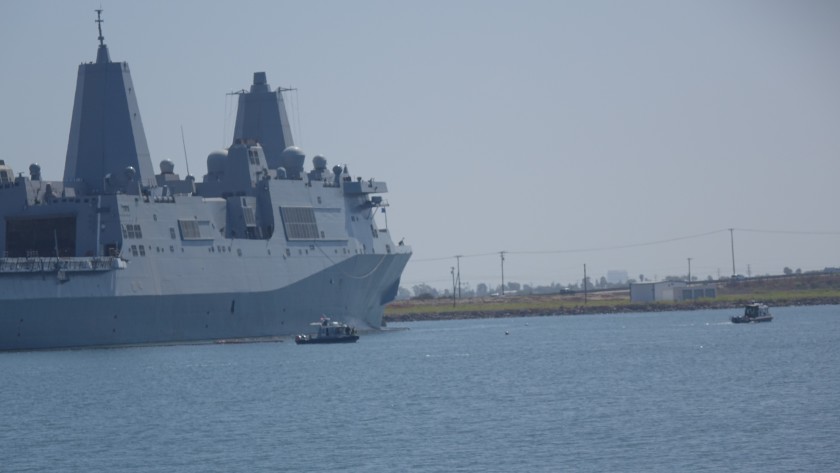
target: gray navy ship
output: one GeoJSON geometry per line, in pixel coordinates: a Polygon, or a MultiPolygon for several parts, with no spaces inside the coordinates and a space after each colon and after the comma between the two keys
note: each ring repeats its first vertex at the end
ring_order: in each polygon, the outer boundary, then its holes
{"type": "Polygon", "coordinates": [[[170,160],[161,161],[158,175],[154,171],[127,62],[111,62],[99,19],[99,44],[95,62],[80,64],[63,178],[59,183],[42,180],[39,164],[30,164],[28,177],[0,161],[0,350],[15,350],[273,338],[301,333],[324,315],[361,328],[381,328],[384,306],[396,297],[402,272],[412,254],[409,246],[394,243],[387,228],[380,228],[373,217],[385,211],[386,182],[351,176],[346,165],[329,167],[325,158],[316,155],[306,171],[304,153],[294,145],[281,89],[272,90],[263,72],[255,72],[250,90],[240,92],[233,141],[229,148],[208,154],[206,173],[200,183],[190,175],[180,178],[170,160]]]}

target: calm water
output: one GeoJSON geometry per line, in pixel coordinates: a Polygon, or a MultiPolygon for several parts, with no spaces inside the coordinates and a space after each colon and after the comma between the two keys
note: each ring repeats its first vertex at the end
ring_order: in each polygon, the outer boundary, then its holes
{"type": "Polygon", "coordinates": [[[399,324],[408,330],[366,335],[354,346],[297,346],[292,342],[237,345],[211,345],[40,352],[0,353],[0,471],[244,471],[477,472],[622,471],[635,472],[724,471],[755,472],[840,470],[840,306],[773,309],[776,319],[770,324],[732,325],[727,320],[736,310],[569,317],[547,317],[399,324]]]}

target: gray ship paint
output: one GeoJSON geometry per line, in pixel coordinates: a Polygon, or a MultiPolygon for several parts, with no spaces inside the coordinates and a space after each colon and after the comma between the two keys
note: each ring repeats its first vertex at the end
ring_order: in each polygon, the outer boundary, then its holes
{"type": "Polygon", "coordinates": [[[80,64],[63,182],[42,182],[38,164],[30,164],[30,175],[16,177],[11,167],[0,161],[0,276],[0,350],[31,349],[277,337],[301,332],[324,314],[362,328],[380,328],[385,305],[396,297],[400,276],[411,255],[410,247],[394,243],[387,228],[379,228],[374,217],[388,205],[380,195],[388,191],[385,182],[351,176],[346,167],[328,168],[325,157],[315,156],[307,173],[303,151],[294,146],[281,90],[271,90],[264,73],[256,72],[250,91],[240,93],[234,140],[230,148],[210,153],[202,181],[176,175],[171,161],[161,161],[159,174],[154,174],[128,64],[112,62],[101,33],[96,62],[80,64]]]}

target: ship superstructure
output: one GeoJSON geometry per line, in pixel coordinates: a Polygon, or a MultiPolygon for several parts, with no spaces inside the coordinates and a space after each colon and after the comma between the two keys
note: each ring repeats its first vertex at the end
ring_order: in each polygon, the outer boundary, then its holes
{"type": "Polygon", "coordinates": [[[44,182],[38,164],[29,165],[29,176],[18,175],[2,160],[0,166],[0,350],[178,342],[283,336],[299,333],[325,313],[361,328],[379,328],[384,306],[396,296],[401,274],[411,254],[410,247],[394,243],[387,228],[380,228],[374,216],[388,205],[381,195],[388,191],[385,182],[351,176],[346,165],[329,168],[325,158],[315,155],[307,172],[304,153],[294,145],[281,89],[271,90],[264,72],[255,72],[250,90],[240,93],[233,142],[229,148],[210,153],[202,180],[175,174],[173,162],[164,159],[154,173],[128,64],[111,61],[100,27],[96,62],[80,64],[63,181],[44,182]]]}

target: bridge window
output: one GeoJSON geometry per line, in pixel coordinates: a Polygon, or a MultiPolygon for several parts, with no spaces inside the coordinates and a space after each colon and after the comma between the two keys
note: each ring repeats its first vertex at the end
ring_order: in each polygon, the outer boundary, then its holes
{"type": "Polygon", "coordinates": [[[122,227],[123,237],[129,239],[138,239],[142,238],[142,233],[141,228],[139,224],[124,224],[122,227]]]}

